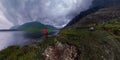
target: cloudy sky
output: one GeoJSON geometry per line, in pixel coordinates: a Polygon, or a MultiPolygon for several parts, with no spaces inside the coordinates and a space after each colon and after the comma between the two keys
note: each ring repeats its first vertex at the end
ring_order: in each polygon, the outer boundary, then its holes
{"type": "Polygon", "coordinates": [[[60,28],[64,27],[67,23],[71,21],[73,17],[74,17],[81,12],[88,9],[91,5],[92,4],[92,0],[0,0],[0,29],[9,29],[9,28],[17,25],[21,25],[25,23],[34,21],[38,21],[45,24],[54,26],[58,28],[60,28]]]}

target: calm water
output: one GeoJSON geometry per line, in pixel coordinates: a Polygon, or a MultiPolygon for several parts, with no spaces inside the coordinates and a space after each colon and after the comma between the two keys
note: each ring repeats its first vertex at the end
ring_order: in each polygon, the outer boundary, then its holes
{"type": "MultiPolygon", "coordinates": [[[[39,38],[34,38],[34,36],[32,34],[31,37],[26,37],[26,35],[25,32],[22,31],[0,31],[0,50],[7,48],[8,46],[16,46],[16,45],[19,45],[19,46],[29,45],[29,44],[32,44],[34,40],[40,41],[39,42],[42,41],[43,38],[43,36],[37,35],[37,36],[40,36],[39,38]],[[31,37],[33,37],[31,38],[31,37]]],[[[50,33],[49,33],[49,36],[52,36],[55,35],[55,36],[58,35],[59,30],[56,30],[50,33]]],[[[30,36],[30,35],[29,36],[30,36]]]]}
{"type": "Polygon", "coordinates": [[[17,45],[21,46],[31,44],[32,43],[32,39],[31,39],[24,37],[24,32],[20,31],[0,31],[0,50],[1,50],[8,47],[9,46],[17,45]]]}

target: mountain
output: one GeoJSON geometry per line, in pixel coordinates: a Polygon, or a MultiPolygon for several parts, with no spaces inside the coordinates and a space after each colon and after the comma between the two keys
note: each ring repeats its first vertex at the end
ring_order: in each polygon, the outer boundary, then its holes
{"type": "Polygon", "coordinates": [[[85,25],[88,24],[92,24],[96,23],[94,24],[98,23],[102,23],[112,20],[120,19],[120,6],[115,6],[113,7],[109,7],[100,9],[97,11],[86,16],[79,20],[79,22],[75,25],[79,24],[77,25],[81,24],[85,25]]]}
{"type": "Polygon", "coordinates": [[[28,22],[30,23],[26,23],[18,27],[19,30],[23,30],[27,31],[25,30],[32,31],[38,31],[36,30],[40,31],[44,29],[45,28],[47,28],[49,30],[53,30],[58,29],[54,27],[49,25],[45,25],[39,22],[28,22]]]}
{"type": "Polygon", "coordinates": [[[86,15],[79,15],[76,19],[75,17],[76,21],[72,22],[71,23],[71,24],[67,26],[62,30],[60,32],[60,36],[58,40],[59,41],[66,42],[72,44],[73,44],[78,47],[79,51],[81,54],[80,58],[82,58],[79,60],[119,60],[120,54],[120,37],[119,39],[120,35],[120,6],[113,6],[109,7],[105,7],[99,8],[95,10],[96,9],[92,9],[86,12],[89,14],[85,14],[85,12],[81,13],[83,14],[83,13],[86,15]]]}
{"type": "MultiPolygon", "coordinates": [[[[109,6],[96,9],[91,9],[86,12],[90,12],[88,14],[84,15],[84,16],[80,14],[73,23],[71,21],[71,25],[69,25],[63,29],[60,33],[61,35],[59,36],[61,36],[60,40],[65,40],[70,43],[73,44],[75,44],[79,49],[81,53],[81,60],[119,60],[120,54],[120,37],[119,39],[120,35],[120,6],[116,5],[116,6],[111,5],[113,6],[109,6]]],[[[64,41],[63,41],[61,42],[66,42],[64,41]]],[[[83,13],[85,13],[84,11],[83,13]]]]}
{"type": "Polygon", "coordinates": [[[11,29],[15,29],[19,28],[19,25],[17,25],[10,28],[11,29]]]}
{"type": "MultiPolygon", "coordinates": [[[[114,11],[115,11],[119,11],[120,3],[119,5],[120,1],[120,0],[103,0],[105,1],[101,0],[93,0],[93,3],[91,7],[87,10],[82,12],[74,18],[72,20],[67,26],[77,23],[77,22],[88,15],[98,12],[98,11],[104,9],[102,10],[106,9],[106,11],[103,12],[106,12],[108,10],[109,11],[111,11],[108,13],[113,12],[112,10],[112,7],[114,11]],[[110,10],[107,9],[107,8],[111,8],[110,10]],[[115,10],[115,8],[116,8],[116,9],[115,10]],[[117,9],[118,9],[119,10],[117,10],[117,9]]],[[[117,16],[119,13],[116,12],[117,16]]],[[[111,15],[113,15],[112,13],[111,15]]],[[[91,21],[90,19],[89,21],[91,21]]],[[[115,13],[114,12],[114,14],[115,14],[115,13]]],[[[103,16],[104,16],[104,15],[103,14],[103,16]]]]}
{"type": "Polygon", "coordinates": [[[39,22],[28,22],[30,23],[26,23],[18,27],[18,30],[20,30],[25,32],[25,36],[29,38],[39,38],[44,35],[43,32],[44,28],[47,28],[48,32],[48,34],[53,34],[57,32],[53,31],[58,29],[54,27],[49,25],[45,25],[39,22]]]}
{"type": "Polygon", "coordinates": [[[30,31],[36,31],[42,29],[46,28],[45,27],[45,25],[38,22],[28,22],[30,23],[26,23],[18,27],[19,30],[30,31]]]}

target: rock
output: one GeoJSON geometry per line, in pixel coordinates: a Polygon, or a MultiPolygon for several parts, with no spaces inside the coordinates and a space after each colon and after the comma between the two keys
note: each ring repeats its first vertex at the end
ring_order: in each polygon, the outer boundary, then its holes
{"type": "Polygon", "coordinates": [[[45,56],[45,60],[80,60],[79,57],[80,57],[77,47],[76,47],[72,45],[70,45],[66,43],[57,43],[53,45],[48,47],[49,48],[46,48],[45,52],[42,54],[45,56]]]}
{"type": "Polygon", "coordinates": [[[96,29],[94,27],[90,27],[89,29],[90,31],[94,31],[96,29]]]}

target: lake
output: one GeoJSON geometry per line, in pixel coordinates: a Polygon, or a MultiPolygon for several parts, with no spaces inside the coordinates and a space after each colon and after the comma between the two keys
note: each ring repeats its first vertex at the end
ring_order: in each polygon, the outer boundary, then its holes
{"type": "Polygon", "coordinates": [[[8,47],[9,46],[19,45],[20,46],[31,44],[33,39],[26,38],[24,35],[24,32],[22,31],[0,31],[0,50],[1,50],[8,47]]]}

